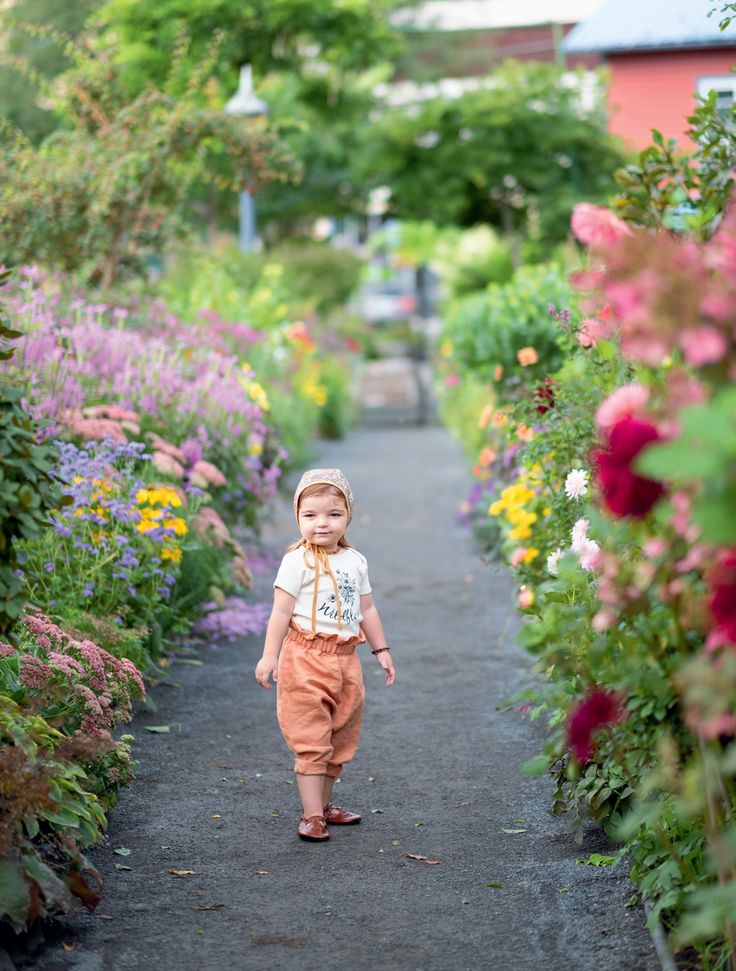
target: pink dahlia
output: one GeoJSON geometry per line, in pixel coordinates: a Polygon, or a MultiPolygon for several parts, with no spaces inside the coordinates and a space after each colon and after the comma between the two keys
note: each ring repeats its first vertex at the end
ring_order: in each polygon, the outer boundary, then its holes
{"type": "Polygon", "coordinates": [[[627,236],[631,234],[630,228],[620,219],[607,209],[587,203],[580,203],[574,207],[571,222],[571,229],[578,240],[588,246],[605,248],[614,245],[627,236]]]}
{"type": "Polygon", "coordinates": [[[720,362],[728,351],[728,343],[723,333],[711,325],[687,328],[679,335],[679,343],[687,361],[693,368],[720,362]]]}
{"type": "Polygon", "coordinates": [[[643,408],[649,397],[649,392],[647,388],[637,383],[632,383],[620,387],[613,391],[599,406],[596,413],[596,421],[599,428],[606,430],[625,418],[631,417],[635,413],[643,408]]]}

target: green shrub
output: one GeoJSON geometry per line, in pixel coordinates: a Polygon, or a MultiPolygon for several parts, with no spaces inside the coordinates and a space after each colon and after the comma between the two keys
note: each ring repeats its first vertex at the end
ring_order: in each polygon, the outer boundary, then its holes
{"type": "Polygon", "coordinates": [[[527,381],[533,376],[543,377],[556,369],[562,363],[562,352],[557,342],[561,327],[549,312],[550,303],[559,308],[568,308],[572,300],[572,292],[562,271],[552,264],[520,268],[508,283],[491,285],[486,290],[463,297],[449,304],[442,337],[448,342],[452,359],[463,369],[472,371],[483,380],[489,381],[500,375],[504,382],[522,377],[527,381]],[[525,367],[519,361],[518,354],[524,348],[533,348],[538,362],[525,367]]]}
{"type": "MultiPolygon", "coordinates": [[[[4,384],[0,389],[0,635],[12,640],[12,629],[20,616],[27,593],[19,570],[25,560],[15,541],[36,539],[44,532],[51,512],[63,504],[59,489],[49,476],[56,454],[54,445],[37,443],[38,426],[22,408],[20,391],[4,384]]],[[[14,354],[5,342],[21,335],[8,327],[4,317],[0,314],[0,359],[7,360],[14,354]]],[[[0,287],[7,282],[8,272],[0,274],[0,287]]]]}

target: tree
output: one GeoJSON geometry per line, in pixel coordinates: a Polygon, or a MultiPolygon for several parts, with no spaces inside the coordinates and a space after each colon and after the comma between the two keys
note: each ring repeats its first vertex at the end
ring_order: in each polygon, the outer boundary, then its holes
{"type": "Polygon", "coordinates": [[[162,83],[183,30],[191,40],[190,55],[195,62],[202,57],[216,31],[224,37],[215,75],[225,82],[225,91],[231,91],[237,79],[237,68],[249,62],[260,79],[272,71],[285,71],[300,76],[305,65],[317,63],[337,68],[341,72],[361,69],[386,59],[396,40],[386,15],[397,0],[278,0],[156,0],[107,0],[93,20],[101,29],[103,42],[114,52],[124,82],[135,93],[150,81],[162,83]]]}
{"type": "Polygon", "coordinates": [[[378,122],[374,150],[366,159],[364,174],[372,185],[386,184],[391,190],[390,211],[394,216],[468,225],[486,221],[509,233],[524,231],[548,243],[566,238],[571,210],[576,201],[603,199],[614,186],[610,174],[625,160],[618,142],[607,133],[600,90],[591,109],[583,108],[579,86],[570,84],[554,65],[508,62],[483,85],[456,98],[437,97],[420,104],[386,110],[378,122]]]}
{"type": "Polygon", "coordinates": [[[45,107],[39,85],[47,83],[70,66],[61,46],[52,34],[59,33],[71,39],[77,38],[82,32],[88,16],[99,7],[101,0],[21,0],[15,0],[4,14],[4,36],[0,41],[0,115],[14,127],[19,129],[36,145],[58,125],[58,119],[45,107]],[[52,29],[37,33],[33,27],[39,25],[52,29]]]}
{"type": "MultiPolygon", "coordinates": [[[[0,260],[7,264],[38,261],[55,268],[77,273],[90,282],[107,288],[123,275],[144,272],[148,257],[161,253],[181,227],[181,215],[192,182],[214,168],[223,186],[252,188],[273,178],[287,179],[298,171],[282,140],[263,121],[236,117],[200,105],[199,94],[215,56],[213,52],[189,78],[188,88],[175,99],[167,90],[151,85],[130,99],[112,62],[92,46],[69,47],[77,66],[64,75],[57,92],[57,109],[71,127],[59,129],[37,149],[19,135],[9,138],[0,154],[0,176],[4,189],[0,202],[0,260]]],[[[172,69],[174,77],[178,66],[175,59],[172,69]]]]}

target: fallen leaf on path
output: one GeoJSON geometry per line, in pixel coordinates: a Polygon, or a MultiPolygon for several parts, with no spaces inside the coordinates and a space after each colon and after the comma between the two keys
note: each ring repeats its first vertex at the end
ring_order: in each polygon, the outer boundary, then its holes
{"type": "Polygon", "coordinates": [[[528,831],[524,828],[501,828],[501,832],[508,834],[518,834],[523,833],[528,831]]]}
{"type": "Polygon", "coordinates": [[[392,845],[397,846],[401,845],[400,842],[401,841],[397,839],[393,839],[395,840],[392,840],[392,845]]]}
{"type": "Polygon", "coordinates": [[[269,872],[264,870],[258,870],[254,873],[258,876],[264,876],[269,874],[269,872]]]}
{"type": "Polygon", "coordinates": [[[558,892],[562,893],[566,893],[569,892],[569,888],[566,886],[558,886],[557,888],[558,892]]]}
{"type": "Polygon", "coordinates": [[[192,665],[197,666],[201,666],[205,663],[201,660],[192,658],[175,658],[173,663],[183,663],[192,665]]]}
{"type": "Polygon", "coordinates": [[[131,871],[132,869],[131,867],[124,864],[118,863],[116,863],[115,866],[116,870],[123,871],[131,871]]]}
{"type": "Polygon", "coordinates": [[[187,869],[169,868],[167,872],[171,875],[179,877],[193,875],[197,872],[194,870],[187,869]]]}
{"type": "Polygon", "coordinates": [[[213,814],[211,818],[216,819],[220,819],[221,817],[221,815],[217,814],[213,814]]]}
{"type": "Polygon", "coordinates": [[[407,858],[419,861],[424,863],[428,865],[435,865],[440,864],[441,861],[437,860],[432,860],[423,855],[408,853],[406,855],[407,858]]]}
{"type": "Polygon", "coordinates": [[[145,726],[145,730],[152,733],[170,733],[171,728],[170,725],[159,725],[157,726],[145,726]]]}
{"type": "Polygon", "coordinates": [[[415,827],[419,828],[424,826],[425,824],[423,820],[419,820],[415,823],[415,827]]]}
{"type": "Polygon", "coordinates": [[[494,888],[499,889],[503,887],[502,883],[498,882],[490,882],[486,885],[490,888],[494,888]]]}
{"type": "Polygon", "coordinates": [[[595,853],[591,853],[588,858],[581,857],[576,859],[576,864],[581,864],[598,867],[606,867],[611,865],[614,861],[614,856],[595,853]]]}
{"type": "Polygon", "coordinates": [[[131,854],[131,849],[124,847],[119,847],[114,850],[114,854],[121,856],[127,856],[131,854]]]}
{"type": "Polygon", "coordinates": [[[214,903],[212,904],[197,904],[192,907],[193,910],[198,911],[207,911],[220,909],[226,906],[222,903],[214,903]]]}
{"type": "Polygon", "coordinates": [[[373,808],[375,809],[371,809],[371,813],[374,814],[381,814],[385,811],[379,808],[373,808]]]}

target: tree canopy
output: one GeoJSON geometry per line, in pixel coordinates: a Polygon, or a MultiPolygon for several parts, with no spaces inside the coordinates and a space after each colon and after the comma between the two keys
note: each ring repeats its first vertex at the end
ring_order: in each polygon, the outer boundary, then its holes
{"type": "Polygon", "coordinates": [[[378,120],[372,151],[365,160],[365,177],[373,184],[391,187],[390,211],[394,216],[463,225],[486,222],[508,231],[527,229],[547,241],[566,237],[572,205],[579,199],[598,200],[614,189],[612,173],[625,159],[618,142],[607,133],[600,90],[587,108],[578,84],[572,84],[554,65],[509,62],[478,87],[455,98],[440,97],[385,111],[378,120]]]}

